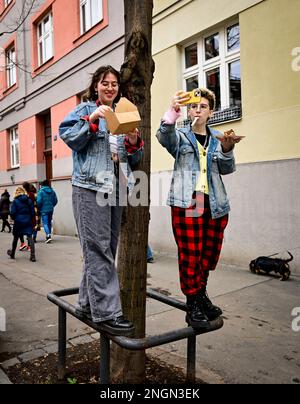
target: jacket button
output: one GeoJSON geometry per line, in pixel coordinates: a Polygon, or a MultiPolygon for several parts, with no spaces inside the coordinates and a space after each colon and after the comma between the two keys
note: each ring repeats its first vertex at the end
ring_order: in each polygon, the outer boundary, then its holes
{"type": "Polygon", "coordinates": [[[206,152],[204,150],[203,155],[204,156],[206,156],[206,152]]]}
{"type": "Polygon", "coordinates": [[[206,173],[206,169],[203,169],[202,172],[205,173],[206,173]]]}

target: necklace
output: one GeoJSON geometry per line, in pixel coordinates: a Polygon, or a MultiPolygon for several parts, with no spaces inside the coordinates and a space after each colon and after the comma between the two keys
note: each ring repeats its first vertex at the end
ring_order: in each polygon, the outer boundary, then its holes
{"type": "Polygon", "coordinates": [[[207,145],[209,139],[209,135],[207,133],[206,135],[199,133],[194,132],[195,135],[197,139],[204,149],[208,146],[207,145]],[[205,135],[205,140],[203,146],[202,144],[199,140],[200,135],[201,136],[202,140],[205,135]]]}

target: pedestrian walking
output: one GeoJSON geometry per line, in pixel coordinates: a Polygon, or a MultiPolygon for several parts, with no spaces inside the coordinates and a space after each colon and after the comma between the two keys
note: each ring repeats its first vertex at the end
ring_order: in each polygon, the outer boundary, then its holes
{"type": "Polygon", "coordinates": [[[6,188],[5,191],[2,193],[0,201],[0,216],[2,220],[2,227],[1,232],[3,232],[5,231],[5,227],[8,227],[9,233],[11,232],[11,227],[9,222],[8,221],[10,205],[10,195],[7,190],[6,188]]]}
{"type": "Polygon", "coordinates": [[[7,251],[7,253],[11,259],[15,259],[15,254],[17,246],[18,241],[20,237],[26,235],[30,249],[30,261],[34,262],[36,261],[35,252],[35,247],[32,235],[33,235],[33,229],[32,220],[35,214],[33,204],[29,197],[26,194],[26,192],[23,187],[19,186],[16,190],[14,195],[14,199],[10,209],[10,217],[14,220],[13,231],[13,237],[12,248],[7,251]]]}
{"type": "Polygon", "coordinates": [[[52,233],[52,220],[54,211],[54,207],[58,204],[57,196],[54,190],[52,189],[48,180],[44,180],[41,184],[41,188],[38,192],[37,197],[37,206],[40,213],[43,226],[46,236],[45,243],[50,243],[52,240],[51,231],[52,233]]]}
{"type": "Polygon", "coordinates": [[[221,175],[229,174],[235,171],[235,163],[233,151],[235,145],[243,138],[235,135],[233,130],[223,134],[208,125],[208,121],[212,117],[215,106],[215,96],[213,92],[207,89],[201,89],[201,101],[188,106],[188,113],[191,123],[186,127],[177,130],[174,125],[180,114],[182,103],[188,100],[187,94],[182,91],[176,93],[172,100],[170,108],[165,114],[161,122],[157,135],[159,141],[175,159],[173,176],[167,203],[171,206],[173,232],[178,249],[180,281],[181,289],[187,300],[187,323],[196,328],[209,328],[209,321],[214,320],[223,313],[219,307],[213,305],[207,294],[207,285],[209,272],[215,269],[218,262],[223,240],[223,234],[228,222],[229,203],[221,175]]]}
{"type": "MultiPolygon", "coordinates": [[[[123,135],[111,136],[108,131],[104,114],[105,110],[113,110],[120,97],[120,73],[110,66],[102,66],[94,72],[87,94],[88,102],[81,103],[64,119],[59,128],[60,137],[73,151],[72,197],[74,215],[83,252],[84,265],[77,310],[78,314],[90,316],[92,320],[109,333],[117,335],[127,335],[133,332],[133,324],[123,316],[120,298],[118,276],[115,265],[115,259],[121,222],[122,210],[118,198],[120,185],[119,176],[125,165],[127,171],[123,177],[130,178],[131,168],[137,164],[142,154],[143,143],[137,131],[123,135]],[[98,197],[102,200],[107,196],[108,204],[100,204],[98,197]],[[109,198],[113,193],[118,197],[114,200],[109,198]]],[[[134,184],[128,180],[127,185],[130,191],[134,184]]]]}

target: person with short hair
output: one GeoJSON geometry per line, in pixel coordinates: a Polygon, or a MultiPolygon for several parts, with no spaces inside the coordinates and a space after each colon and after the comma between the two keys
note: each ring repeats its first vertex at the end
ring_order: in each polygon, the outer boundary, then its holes
{"type": "Polygon", "coordinates": [[[207,285],[209,272],[215,269],[218,262],[222,246],[224,231],[228,223],[229,203],[221,175],[226,175],[235,171],[235,161],[233,151],[235,144],[239,142],[242,137],[236,136],[233,130],[223,134],[208,125],[208,121],[212,117],[215,106],[215,94],[208,89],[201,88],[201,97],[198,103],[188,105],[188,114],[190,122],[187,127],[175,129],[175,124],[181,113],[182,104],[189,100],[189,95],[182,91],[177,92],[172,99],[171,106],[164,116],[157,134],[158,140],[175,159],[173,176],[167,203],[171,206],[173,232],[178,249],[180,282],[181,289],[187,300],[187,313],[186,320],[193,328],[200,329],[210,327],[210,321],[215,319],[223,313],[219,307],[213,305],[207,294],[207,285]]]}
{"type": "Polygon", "coordinates": [[[52,240],[51,234],[52,228],[52,220],[54,211],[54,207],[57,205],[58,201],[57,196],[55,192],[50,185],[49,180],[45,180],[41,182],[41,187],[37,195],[37,206],[40,213],[43,226],[46,236],[45,243],[49,244],[52,240]]]}

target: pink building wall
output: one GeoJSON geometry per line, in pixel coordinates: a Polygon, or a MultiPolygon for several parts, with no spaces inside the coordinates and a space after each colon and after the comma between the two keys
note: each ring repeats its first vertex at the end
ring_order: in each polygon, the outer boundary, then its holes
{"type": "Polygon", "coordinates": [[[75,108],[78,103],[78,96],[74,96],[62,102],[51,107],[51,126],[53,135],[56,136],[56,140],[52,139],[52,153],[53,159],[59,159],[67,157],[70,157],[72,153],[70,148],[61,140],[58,134],[58,129],[60,124],[68,113],[75,108]]]}

